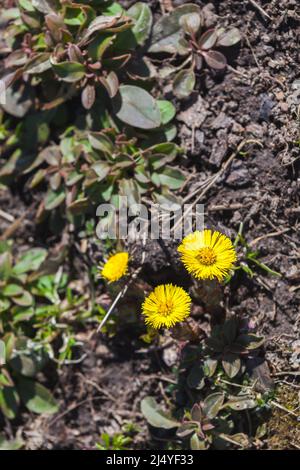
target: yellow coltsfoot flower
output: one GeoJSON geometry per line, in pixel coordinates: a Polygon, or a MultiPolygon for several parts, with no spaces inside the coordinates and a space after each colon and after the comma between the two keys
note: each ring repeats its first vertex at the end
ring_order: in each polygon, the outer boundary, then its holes
{"type": "Polygon", "coordinates": [[[188,293],[182,288],[169,284],[163,285],[157,286],[154,290],[145,300],[142,306],[142,313],[145,317],[146,324],[158,329],[162,327],[168,328],[173,327],[176,323],[181,322],[187,318],[190,313],[191,299],[188,293]]]}
{"type": "Polygon", "coordinates": [[[216,278],[220,281],[224,279],[236,260],[236,253],[233,245],[230,239],[225,235],[217,231],[207,229],[202,231],[195,231],[184,238],[177,251],[181,254],[181,260],[189,273],[198,279],[212,279],[216,278]]]}
{"type": "Polygon", "coordinates": [[[109,282],[113,282],[117,281],[127,274],[128,268],[129,258],[129,254],[126,252],[120,252],[110,256],[107,261],[101,269],[100,272],[101,277],[105,278],[109,282]]]}

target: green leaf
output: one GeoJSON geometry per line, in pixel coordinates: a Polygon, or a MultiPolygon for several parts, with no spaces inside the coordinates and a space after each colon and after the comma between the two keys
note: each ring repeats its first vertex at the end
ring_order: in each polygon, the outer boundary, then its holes
{"type": "Polygon", "coordinates": [[[111,154],[114,152],[114,147],[113,143],[108,136],[107,137],[104,133],[98,132],[91,132],[88,134],[88,138],[91,145],[94,149],[99,150],[106,153],[111,154]]]}
{"type": "Polygon", "coordinates": [[[190,13],[182,16],[180,19],[180,24],[186,33],[191,34],[197,34],[201,26],[203,20],[202,16],[198,13],[194,12],[195,13],[190,13]]]}
{"type": "Polygon", "coordinates": [[[51,57],[50,59],[51,65],[54,71],[57,75],[57,76],[63,80],[63,81],[73,83],[71,82],[76,82],[82,79],[85,75],[85,66],[82,64],[78,62],[65,62],[55,63],[51,57]]]}
{"type": "Polygon", "coordinates": [[[51,68],[51,64],[49,59],[51,54],[47,53],[39,53],[29,60],[26,65],[24,71],[29,74],[38,74],[42,73],[51,68]]]}
{"type": "Polygon", "coordinates": [[[6,102],[1,104],[1,106],[7,113],[12,115],[18,118],[23,118],[32,106],[34,99],[33,92],[32,88],[28,85],[18,86],[17,90],[15,87],[8,87],[6,90],[6,102]]]}
{"type": "Polygon", "coordinates": [[[56,4],[55,0],[31,0],[32,6],[37,10],[42,13],[47,14],[52,12],[56,10],[56,4]]]}
{"type": "Polygon", "coordinates": [[[66,180],[66,186],[72,186],[74,185],[82,179],[84,178],[84,175],[76,172],[76,170],[74,170],[69,173],[66,180]]]}
{"type": "Polygon", "coordinates": [[[225,406],[237,411],[241,411],[247,409],[252,409],[256,407],[257,403],[255,399],[250,396],[235,396],[237,397],[232,397],[226,402],[225,406]]]}
{"type": "Polygon", "coordinates": [[[9,284],[3,288],[2,293],[3,295],[7,297],[11,297],[18,296],[23,294],[24,290],[20,285],[14,284],[9,284]]]}
{"type": "Polygon", "coordinates": [[[27,54],[24,51],[20,50],[15,50],[5,59],[4,63],[6,68],[14,67],[18,67],[26,64],[28,60],[27,54]]]}
{"type": "Polygon", "coordinates": [[[106,162],[96,162],[91,167],[98,177],[97,180],[99,182],[103,180],[107,177],[110,172],[111,169],[108,163],[106,162]]]}
{"type": "Polygon", "coordinates": [[[146,41],[150,34],[152,26],[153,20],[151,8],[145,3],[137,2],[127,11],[128,15],[135,20],[133,28],[131,30],[135,37],[136,41],[139,45],[143,45],[146,41]]]}
{"type": "Polygon", "coordinates": [[[109,32],[116,32],[128,29],[131,25],[127,25],[126,21],[123,21],[120,14],[111,16],[101,15],[97,17],[91,22],[84,35],[81,43],[85,43],[94,33],[105,30],[109,32]]]}
{"type": "Polygon", "coordinates": [[[180,99],[187,98],[193,92],[196,81],[196,79],[195,74],[193,70],[181,70],[175,77],[173,83],[173,89],[174,95],[180,99]]]}
{"type": "Polygon", "coordinates": [[[87,84],[83,90],[81,96],[81,101],[83,106],[86,110],[90,110],[92,107],[95,101],[96,97],[96,93],[95,86],[93,85],[87,84]]]}
{"type": "Polygon", "coordinates": [[[6,281],[9,277],[11,273],[12,265],[12,257],[10,253],[9,252],[5,252],[1,254],[0,255],[0,280],[2,281],[6,281]]]}
{"type": "Polygon", "coordinates": [[[203,450],[205,449],[205,445],[204,441],[200,441],[198,436],[195,432],[192,437],[190,439],[190,446],[191,450],[203,450]]]}
{"type": "Polygon", "coordinates": [[[90,205],[90,202],[88,198],[82,198],[75,201],[68,205],[68,209],[72,214],[76,215],[81,214],[87,211],[90,205]]]}
{"type": "Polygon", "coordinates": [[[19,0],[18,2],[23,9],[30,12],[34,12],[35,11],[34,9],[34,5],[32,5],[32,2],[28,0],[19,0]]]}
{"type": "Polygon", "coordinates": [[[0,342],[0,367],[4,365],[6,362],[6,351],[5,344],[1,339],[0,342]]]}
{"type": "Polygon", "coordinates": [[[145,418],[150,425],[157,428],[168,429],[172,429],[178,427],[180,423],[167,416],[164,412],[159,409],[159,406],[153,397],[147,397],[142,400],[141,405],[141,410],[145,418]]]}
{"type": "Polygon", "coordinates": [[[49,211],[50,211],[56,208],[60,205],[62,204],[66,197],[65,193],[62,189],[55,192],[50,190],[47,194],[45,200],[45,209],[49,211]]]}
{"type": "Polygon", "coordinates": [[[213,29],[209,29],[211,30],[207,30],[200,38],[198,42],[199,47],[203,50],[208,50],[212,48],[215,44],[217,40],[218,37],[216,31],[213,29]]]}
{"type": "Polygon", "coordinates": [[[140,202],[140,197],[139,188],[134,180],[130,179],[127,179],[123,178],[119,183],[120,193],[128,198],[128,205],[129,207],[135,204],[139,204],[140,202]]]}
{"type": "Polygon", "coordinates": [[[10,359],[12,355],[13,351],[15,347],[16,338],[14,334],[12,333],[7,333],[4,337],[3,339],[5,343],[6,351],[6,361],[7,363],[10,359]]]}
{"type": "Polygon", "coordinates": [[[185,177],[181,171],[170,167],[165,167],[162,173],[159,173],[159,178],[162,185],[166,186],[170,189],[174,189],[172,190],[179,189],[185,181],[185,177]]]}
{"type": "Polygon", "coordinates": [[[179,438],[184,439],[188,438],[189,437],[195,433],[198,429],[198,425],[195,423],[189,422],[185,422],[187,423],[184,423],[177,429],[176,434],[179,438]]]}
{"type": "Polygon", "coordinates": [[[260,337],[256,335],[249,333],[247,334],[243,334],[239,336],[238,337],[236,341],[238,344],[245,348],[249,350],[253,350],[258,348],[262,346],[264,343],[264,337],[260,337]]]}
{"type": "Polygon", "coordinates": [[[5,386],[2,388],[0,388],[0,408],[5,416],[9,419],[14,419],[16,416],[18,411],[20,399],[19,398],[16,388],[12,386],[5,386]]]}
{"type": "Polygon", "coordinates": [[[13,384],[8,372],[6,369],[5,370],[4,368],[2,373],[0,373],[0,388],[2,388],[4,386],[12,386],[13,384]]]}
{"type": "Polygon", "coordinates": [[[180,199],[175,196],[175,195],[165,188],[162,189],[164,190],[160,193],[155,193],[153,194],[154,198],[164,211],[165,210],[172,210],[177,211],[175,210],[180,210],[182,206],[182,203],[180,199]]]}
{"type": "Polygon", "coordinates": [[[152,153],[148,158],[151,164],[151,166],[154,170],[158,170],[159,168],[163,167],[168,163],[172,162],[176,157],[179,152],[179,148],[176,144],[169,142],[157,144],[149,148],[148,151],[152,153]]]}
{"type": "Polygon", "coordinates": [[[227,62],[226,58],[221,52],[213,50],[211,50],[206,52],[205,51],[205,55],[203,51],[203,55],[207,64],[212,68],[217,70],[221,70],[225,68],[227,66],[227,62]]]}
{"type": "Polygon", "coordinates": [[[100,78],[101,83],[102,83],[106,90],[110,98],[114,98],[116,95],[119,89],[119,81],[117,76],[115,72],[111,71],[105,78],[103,77],[100,78]]]}
{"type": "Polygon", "coordinates": [[[42,414],[52,414],[58,412],[58,406],[55,400],[50,392],[42,385],[32,380],[28,379],[20,378],[19,383],[19,391],[21,399],[27,408],[31,411],[35,413],[42,414]]]}
{"type": "Polygon", "coordinates": [[[221,33],[218,38],[217,45],[220,46],[227,47],[232,46],[236,44],[241,41],[241,36],[240,32],[237,28],[233,28],[229,30],[221,33]]]}
{"type": "Polygon", "coordinates": [[[32,271],[37,271],[46,258],[47,256],[47,250],[40,248],[34,248],[29,250],[20,257],[16,265],[14,266],[13,271],[15,275],[18,275],[32,271]]]}
{"type": "Polygon", "coordinates": [[[13,297],[13,301],[18,305],[24,307],[28,307],[32,306],[34,302],[34,298],[33,297],[28,291],[24,291],[22,295],[21,296],[13,297]]]}
{"type": "Polygon", "coordinates": [[[45,364],[47,360],[46,354],[32,352],[30,355],[26,354],[19,354],[13,357],[10,361],[10,365],[14,371],[15,371],[19,374],[23,375],[27,377],[35,377],[39,371],[41,371],[45,364]]]}
{"type": "Polygon", "coordinates": [[[200,405],[196,403],[195,403],[192,408],[191,413],[191,419],[200,423],[202,422],[202,410],[200,405]]]}
{"type": "Polygon", "coordinates": [[[122,85],[119,90],[119,94],[114,98],[113,103],[114,111],[117,117],[122,121],[132,126],[143,129],[153,129],[159,127],[161,123],[161,116],[159,108],[153,97],[147,92],[139,87],[128,85],[122,85]]]}
{"type": "Polygon", "coordinates": [[[30,188],[32,189],[37,186],[37,185],[41,183],[41,182],[45,177],[47,174],[47,170],[45,169],[38,169],[34,174],[32,179],[30,183],[30,188]]]}
{"type": "Polygon", "coordinates": [[[10,299],[5,298],[1,298],[0,296],[0,313],[2,313],[8,310],[11,304],[9,300],[10,299]]]}
{"type": "Polygon", "coordinates": [[[24,441],[20,438],[13,439],[9,440],[5,439],[5,437],[0,435],[0,451],[8,450],[9,451],[18,450],[23,447],[24,443],[24,441]]]}
{"type": "Polygon", "coordinates": [[[222,360],[222,364],[224,369],[229,378],[233,378],[237,375],[240,370],[241,366],[241,361],[239,357],[234,354],[228,353],[226,354],[225,354],[222,360]]]}
{"type": "MultiPolygon", "coordinates": [[[[174,54],[183,51],[180,42],[184,36],[184,30],[180,22],[181,18],[185,15],[192,13],[197,13],[201,18],[201,10],[199,6],[190,3],[177,8],[168,15],[164,15],[158,20],[154,26],[151,41],[151,46],[149,50],[151,53],[164,52],[174,54]]],[[[188,49],[184,52],[188,53],[188,49]]]]}
{"type": "Polygon", "coordinates": [[[114,42],[116,38],[116,35],[111,34],[107,36],[101,36],[103,35],[96,36],[94,40],[92,40],[88,47],[88,54],[94,61],[101,60],[105,52],[114,42]]]}
{"type": "Polygon", "coordinates": [[[210,395],[204,400],[203,405],[203,412],[205,416],[209,419],[212,419],[216,417],[221,409],[224,402],[224,393],[217,392],[210,395]]]}
{"type": "Polygon", "coordinates": [[[176,113],[176,109],[174,105],[169,101],[165,100],[159,100],[158,99],[157,104],[159,108],[161,116],[161,124],[163,125],[167,124],[174,118],[176,113]]]}
{"type": "Polygon", "coordinates": [[[35,311],[33,307],[25,308],[25,310],[23,306],[19,306],[19,308],[14,308],[13,320],[13,324],[15,325],[19,322],[29,321],[34,315],[35,313],[35,311]]]}
{"type": "Polygon", "coordinates": [[[86,11],[84,12],[82,8],[77,7],[76,8],[74,4],[71,6],[72,5],[68,6],[67,7],[64,13],[64,23],[71,26],[83,26],[86,21],[86,11]]]}
{"type": "Polygon", "coordinates": [[[203,367],[204,372],[207,377],[212,377],[214,374],[216,370],[218,364],[218,360],[210,358],[209,358],[205,360],[203,367]]]}

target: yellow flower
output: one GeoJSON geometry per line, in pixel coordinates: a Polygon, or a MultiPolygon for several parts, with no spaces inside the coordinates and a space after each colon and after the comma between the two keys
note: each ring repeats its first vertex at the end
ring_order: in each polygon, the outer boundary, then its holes
{"type": "Polygon", "coordinates": [[[185,318],[189,316],[190,312],[191,299],[187,292],[182,288],[169,284],[163,285],[157,286],[154,290],[145,300],[142,306],[142,313],[145,317],[146,324],[158,329],[162,327],[170,328],[178,322],[185,320],[185,318]]]}
{"type": "Polygon", "coordinates": [[[129,254],[126,252],[120,252],[110,256],[106,263],[104,265],[100,273],[103,278],[110,282],[114,282],[118,280],[127,274],[129,258],[129,254]]]}
{"type": "Polygon", "coordinates": [[[196,231],[184,238],[181,244],[178,248],[178,252],[181,253],[181,260],[189,273],[198,279],[210,279],[217,278],[220,282],[226,276],[236,260],[236,253],[231,241],[227,236],[217,231],[214,232],[207,229],[202,231],[196,231]]]}

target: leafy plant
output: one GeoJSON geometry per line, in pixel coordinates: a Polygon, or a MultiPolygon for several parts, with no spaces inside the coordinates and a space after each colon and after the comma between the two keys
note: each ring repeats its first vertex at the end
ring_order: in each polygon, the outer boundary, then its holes
{"type": "MultiPolygon", "coordinates": [[[[118,206],[118,198],[122,195],[128,197],[128,204],[139,203],[148,199],[154,202],[165,203],[174,198],[170,191],[180,188],[184,181],[184,173],[171,165],[181,150],[177,145],[171,142],[164,142],[148,146],[147,141],[140,141],[135,138],[128,138],[112,129],[95,132],[91,131],[85,132],[74,128],[70,128],[61,136],[60,145],[51,145],[42,149],[28,168],[24,169],[21,173],[32,175],[28,183],[29,189],[34,189],[46,182],[48,189],[38,210],[38,220],[42,220],[53,211],[61,214],[65,207],[68,216],[81,220],[85,213],[90,213],[94,215],[95,209],[100,203],[110,202],[118,206]]],[[[18,166],[13,170],[14,153],[2,170],[2,175],[7,174],[11,170],[13,175],[18,173],[18,166]]]]}
{"type": "MultiPolygon", "coordinates": [[[[45,366],[51,358],[62,364],[71,358],[72,350],[77,343],[74,337],[71,321],[82,319],[87,315],[88,309],[86,297],[76,295],[68,285],[66,276],[60,268],[55,275],[45,273],[50,270],[51,263],[46,250],[39,248],[34,248],[24,253],[14,261],[9,244],[2,244],[0,252],[0,286],[1,290],[0,299],[0,329],[2,336],[0,343],[0,410],[10,419],[15,418],[21,402],[31,411],[38,413],[53,413],[57,411],[57,406],[50,392],[36,380],[36,376],[45,366]],[[56,360],[56,349],[52,344],[56,338],[61,346],[56,360]],[[66,298],[62,294],[66,290],[66,298]]],[[[52,260],[52,268],[57,269],[52,260]]]]}
{"type": "Polygon", "coordinates": [[[104,451],[111,450],[129,450],[128,446],[132,443],[132,438],[122,433],[116,433],[111,436],[107,433],[102,433],[100,442],[96,444],[96,448],[99,450],[106,450],[104,451]]]}
{"type": "MultiPolygon", "coordinates": [[[[171,441],[179,439],[184,449],[187,445],[191,450],[205,450],[212,447],[220,449],[228,447],[228,443],[235,444],[241,447],[246,447],[249,442],[248,436],[243,433],[232,433],[234,427],[234,423],[226,409],[230,408],[238,410],[238,408],[233,408],[231,399],[225,401],[225,392],[217,392],[209,394],[201,403],[195,403],[190,411],[185,411],[184,416],[181,422],[176,421],[171,418],[166,418],[166,415],[152,397],[147,397],[142,400],[141,406],[142,412],[149,424],[155,428],[172,430],[177,432],[169,437],[171,441]]],[[[255,400],[252,400],[251,406],[248,398],[247,407],[256,406],[255,400]]]]}
{"type": "Polygon", "coordinates": [[[205,339],[196,338],[194,334],[181,350],[181,358],[176,371],[178,380],[168,391],[174,395],[174,406],[171,412],[164,412],[153,397],[146,397],[141,404],[141,410],[147,421],[151,426],[155,439],[162,437],[172,442],[180,442],[181,447],[196,450],[228,448],[231,444],[242,448],[251,446],[251,438],[240,425],[241,421],[236,412],[247,410],[257,410],[266,404],[255,391],[254,386],[249,379],[241,359],[262,345],[263,339],[247,331],[237,319],[233,317],[221,324],[214,327],[210,336],[205,339]]]}
{"type": "Polygon", "coordinates": [[[157,128],[161,124],[159,108],[156,102],[146,90],[140,87],[150,75],[145,62],[141,57],[137,58],[137,49],[145,44],[152,27],[152,14],[148,4],[137,2],[127,12],[116,2],[104,2],[75,3],[58,0],[48,1],[36,0],[32,2],[25,0],[18,0],[17,7],[6,12],[7,25],[5,51],[10,51],[5,60],[5,65],[9,73],[3,78],[8,88],[6,104],[2,106],[9,113],[17,117],[23,117],[35,103],[37,109],[47,110],[52,109],[79,95],[84,109],[89,110],[98,102],[106,102],[109,108],[111,100],[116,115],[123,121],[133,126],[145,129],[157,128]],[[136,83],[133,88],[131,83],[136,83]]]}
{"type": "Polygon", "coordinates": [[[242,249],[242,258],[239,265],[234,269],[243,271],[252,278],[257,275],[257,268],[258,268],[267,273],[276,276],[281,276],[281,274],[273,270],[263,262],[259,260],[260,252],[257,250],[253,250],[250,243],[248,242],[243,234],[243,223],[240,223],[239,231],[237,235],[234,243],[236,247],[240,246],[242,249]]]}
{"type": "Polygon", "coordinates": [[[262,346],[264,339],[248,332],[241,332],[239,321],[235,316],[225,321],[224,325],[216,325],[213,329],[210,337],[205,341],[210,350],[214,353],[211,357],[211,359],[215,359],[221,361],[223,368],[227,375],[231,378],[235,377],[239,372],[242,365],[240,357],[244,357],[254,350],[262,346]]]}
{"type": "Polygon", "coordinates": [[[51,414],[55,413],[58,409],[57,405],[51,393],[42,385],[36,381],[35,377],[44,367],[48,359],[47,349],[41,345],[35,344],[28,338],[20,336],[18,338],[12,333],[7,333],[3,339],[5,346],[5,363],[0,368],[0,409],[5,416],[10,419],[14,419],[17,415],[21,401],[31,412],[51,414]]]}
{"type": "Polygon", "coordinates": [[[172,58],[168,62],[158,73],[164,77],[173,75],[173,90],[175,95],[179,98],[187,98],[192,92],[196,82],[196,73],[202,69],[204,61],[210,67],[215,70],[221,70],[225,69],[227,62],[226,58],[222,52],[218,49],[235,45],[240,41],[241,37],[237,28],[226,30],[222,28],[209,29],[204,31],[205,23],[201,8],[191,3],[177,7],[168,15],[162,16],[154,26],[149,52],[154,53],[165,53],[172,54],[172,58]]]}

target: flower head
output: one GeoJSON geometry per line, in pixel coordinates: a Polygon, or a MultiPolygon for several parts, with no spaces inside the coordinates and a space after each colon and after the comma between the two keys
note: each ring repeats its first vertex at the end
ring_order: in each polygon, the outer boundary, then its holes
{"type": "Polygon", "coordinates": [[[214,232],[207,229],[202,231],[195,231],[184,238],[181,244],[178,248],[178,251],[181,255],[181,260],[189,273],[198,279],[212,279],[216,278],[220,281],[226,276],[236,260],[236,253],[231,241],[227,236],[217,231],[214,232]]]}
{"type": "Polygon", "coordinates": [[[158,329],[162,327],[169,328],[182,321],[189,316],[190,312],[191,299],[187,292],[183,288],[175,286],[171,284],[157,286],[154,290],[145,300],[142,306],[142,313],[145,317],[146,324],[158,329]]]}
{"type": "Polygon", "coordinates": [[[108,281],[110,282],[114,282],[118,280],[122,277],[127,274],[129,258],[129,254],[126,252],[120,252],[113,255],[111,255],[100,271],[100,275],[108,281]]]}

